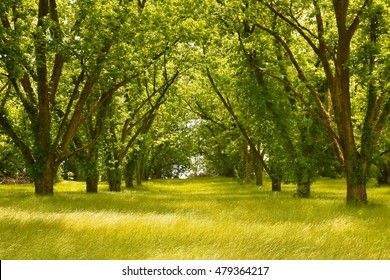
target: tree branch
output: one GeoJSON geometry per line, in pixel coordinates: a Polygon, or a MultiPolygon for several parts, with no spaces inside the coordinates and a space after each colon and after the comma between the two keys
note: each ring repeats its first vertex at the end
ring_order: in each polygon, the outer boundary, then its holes
{"type": "Polygon", "coordinates": [[[261,163],[262,163],[265,170],[266,170],[267,174],[271,175],[271,171],[268,166],[264,160],[261,156],[261,152],[259,151],[258,151],[257,147],[253,142],[246,129],[241,123],[230,104],[227,101],[217,87],[209,69],[207,67],[207,75],[209,79],[211,86],[222,102],[224,106],[228,111],[233,118],[245,139],[247,140],[251,148],[252,149],[256,151],[256,156],[261,163]]]}
{"type": "Polygon", "coordinates": [[[372,4],[372,0],[365,0],[365,1],[361,7],[358,11],[358,12],[352,23],[349,27],[348,29],[348,33],[350,37],[351,38],[356,31],[360,22],[360,18],[362,14],[364,9],[369,5],[372,4]]]}
{"type": "Polygon", "coordinates": [[[298,20],[296,20],[293,16],[293,21],[294,19],[295,23],[278,11],[274,8],[274,6],[268,3],[264,2],[264,0],[260,0],[260,2],[264,5],[273,13],[284,21],[299,33],[306,41],[316,54],[318,54],[319,50],[312,40],[305,32],[305,31],[309,33],[309,35],[317,39],[319,38],[310,31],[299,24],[298,20]]]}

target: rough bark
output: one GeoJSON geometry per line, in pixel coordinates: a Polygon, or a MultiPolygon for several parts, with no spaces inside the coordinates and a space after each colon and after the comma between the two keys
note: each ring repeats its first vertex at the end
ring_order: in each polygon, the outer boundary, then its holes
{"type": "Polygon", "coordinates": [[[367,162],[363,160],[360,160],[352,158],[346,162],[345,166],[346,171],[347,187],[347,204],[366,204],[367,202],[366,181],[367,183],[368,175],[367,162]]]}
{"type": "Polygon", "coordinates": [[[333,1],[337,23],[338,36],[337,55],[335,61],[335,84],[332,95],[334,107],[335,118],[343,149],[345,170],[347,181],[347,203],[367,203],[366,183],[367,177],[367,160],[359,160],[360,156],[356,146],[353,128],[352,120],[350,88],[350,70],[348,65],[350,54],[350,46],[353,35],[355,33],[359,19],[357,16],[355,20],[348,28],[347,24],[347,20],[349,1],[345,0],[333,1]]]}
{"type": "Polygon", "coordinates": [[[58,168],[55,164],[54,160],[51,158],[49,158],[45,160],[40,164],[35,166],[39,166],[39,170],[37,170],[34,174],[34,178],[35,194],[40,195],[53,195],[54,187],[54,183],[56,175],[57,168],[58,168]]]}

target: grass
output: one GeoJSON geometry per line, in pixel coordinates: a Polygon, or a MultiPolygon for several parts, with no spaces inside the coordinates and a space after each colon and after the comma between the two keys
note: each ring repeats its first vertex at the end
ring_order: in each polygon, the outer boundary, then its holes
{"type": "Polygon", "coordinates": [[[86,194],[84,183],[64,182],[55,186],[55,195],[51,197],[34,196],[32,185],[0,186],[0,259],[207,259],[297,259],[304,260],[343,259],[390,260],[390,187],[369,187],[368,192],[370,204],[362,208],[346,207],[345,202],[345,183],[341,180],[322,179],[313,185],[311,199],[298,199],[293,197],[295,186],[285,185],[281,193],[271,193],[269,181],[262,189],[252,185],[243,185],[227,178],[204,178],[187,180],[161,180],[148,182],[135,190],[113,193],[107,192],[107,185],[101,184],[99,194],[86,194]]]}

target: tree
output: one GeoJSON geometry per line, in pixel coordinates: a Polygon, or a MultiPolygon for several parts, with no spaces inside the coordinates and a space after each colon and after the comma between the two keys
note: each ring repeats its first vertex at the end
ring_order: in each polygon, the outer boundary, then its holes
{"type": "Polygon", "coordinates": [[[155,121],[148,134],[142,143],[143,159],[143,179],[154,178],[176,178],[190,173],[191,169],[191,158],[197,154],[195,153],[197,144],[194,135],[195,128],[192,124],[193,119],[188,111],[181,97],[176,94],[171,94],[158,113],[155,121]]]}
{"type": "Polygon", "coordinates": [[[190,74],[180,79],[178,87],[180,90],[180,95],[186,104],[187,110],[191,112],[192,118],[188,122],[192,130],[191,134],[192,141],[196,147],[193,156],[194,164],[192,174],[198,176],[200,172],[204,174],[234,177],[238,175],[241,164],[241,135],[230,115],[225,109],[219,99],[210,88],[209,83],[205,78],[203,73],[200,68],[196,68],[190,74]]]}
{"type": "MultiPolygon", "coordinates": [[[[315,118],[319,120],[326,129],[329,137],[332,141],[340,162],[343,164],[347,180],[347,202],[355,204],[367,203],[366,183],[373,153],[390,111],[390,100],[387,92],[367,85],[361,88],[365,93],[361,101],[364,102],[364,114],[362,127],[357,127],[354,120],[355,115],[352,106],[355,94],[351,89],[352,78],[360,78],[351,71],[351,52],[360,48],[367,42],[376,46],[377,53],[371,53],[370,63],[371,71],[370,76],[383,78],[383,68],[377,58],[386,53],[386,41],[385,32],[389,26],[386,20],[387,11],[383,2],[365,1],[358,1],[352,4],[347,0],[334,0],[331,5],[323,1],[299,2],[295,3],[286,1],[275,2],[260,0],[255,2],[246,14],[251,23],[250,28],[258,28],[272,37],[282,46],[300,83],[298,84],[290,77],[277,76],[263,68],[263,73],[274,78],[287,87],[315,118]],[[311,74],[320,72],[326,82],[327,92],[322,92],[320,88],[315,84],[311,74]],[[361,41],[355,41],[364,28],[370,26],[370,35],[366,34],[361,41]],[[265,8],[269,15],[256,13],[265,8]],[[303,94],[302,84],[308,94],[303,94]],[[373,10],[380,10],[380,13],[372,13],[373,10]],[[302,51],[306,53],[302,58],[302,51]],[[284,36],[287,30],[288,37],[284,36]]],[[[260,69],[259,65],[252,66],[260,69]]]]}
{"type": "MultiPolygon", "coordinates": [[[[108,135],[110,144],[108,148],[107,167],[108,178],[111,191],[119,191],[122,174],[125,159],[129,164],[128,169],[133,169],[135,159],[131,159],[131,154],[137,154],[139,168],[143,154],[138,151],[134,153],[134,149],[140,149],[135,144],[142,145],[142,139],[148,132],[153,124],[159,109],[165,103],[171,88],[180,76],[191,68],[195,63],[193,52],[193,41],[203,37],[202,30],[204,24],[201,20],[195,21],[196,16],[191,11],[200,9],[202,3],[195,1],[187,3],[174,0],[170,1],[154,1],[143,7],[142,20],[147,22],[154,27],[144,26],[137,34],[144,42],[145,61],[151,62],[148,67],[144,67],[133,83],[126,86],[122,95],[115,103],[124,105],[112,109],[112,117],[108,135]]],[[[131,172],[124,171],[126,175],[130,176],[131,172]]],[[[131,180],[124,179],[130,184],[131,180]]]]}
{"type": "Polygon", "coordinates": [[[3,130],[20,150],[34,180],[36,194],[52,194],[55,175],[60,164],[63,160],[93,145],[98,135],[82,147],[75,150],[69,150],[70,145],[74,139],[80,127],[90,118],[107,105],[115,92],[129,81],[129,71],[124,71],[118,74],[112,66],[129,60],[124,51],[128,46],[128,39],[125,33],[132,30],[124,28],[130,26],[128,14],[130,9],[139,10],[138,4],[109,1],[90,2],[80,1],[67,2],[51,0],[40,0],[37,4],[26,1],[2,1],[0,15],[2,24],[0,33],[1,47],[0,53],[2,74],[7,77],[8,94],[3,97],[0,116],[0,123],[3,130]],[[19,127],[11,117],[7,106],[14,101],[21,107],[28,117],[28,123],[22,130],[29,130],[31,138],[24,138],[19,127]],[[99,90],[95,90],[98,84],[102,85],[99,90]]]}
{"type": "MultiPolygon", "coordinates": [[[[264,151],[264,145],[260,139],[265,139],[260,134],[264,132],[264,130],[258,131],[255,123],[252,122],[253,118],[248,114],[247,107],[244,106],[240,95],[236,93],[241,89],[236,85],[237,81],[232,77],[235,76],[240,78],[240,74],[236,73],[234,68],[230,69],[226,66],[230,65],[225,61],[225,68],[219,70],[218,80],[220,81],[218,84],[214,75],[208,67],[206,70],[206,74],[208,78],[211,88],[220,100],[245,140],[243,144],[243,150],[244,164],[248,164],[248,155],[246,155],[248,148],[254,156],[254,161],[257,165],[261,165],[272,179],[272,191],[281,191],[282,173],[282,169],[280,166],[281,160],[271,160],[272,157],[268,155],[268,162],[264,161],[264,156],[269,151],[264,151]],[[221,87],[226,89],[226,93],[222,92],[221,87]],[[233,71],[233,73],[229,73],[229,69],[233,71]]],[[[244,166],[243,171],[245,175],[247,167],[244,166]]],[[[223,57],[228,57],[227,53],[223,53],[223,57]]],[[[214,61],[216,59],[215,52],[213,56],[214,61]]],[[[276,153],[272,154],[276,157],[276,153]]]]}
{"type": "Polygon", "coordinates": [[[123,104],[123,106],[115,106],[112,110],[112,117],[110,121],[107,137],[109,143],[107,149],[107,175],[111,191],[120,191],[123,162],[126,158],[129,151],[140,137],[148,133],[155,119],[157,112],[166,99],[166,95],[171,86],[179,75],[179,71],[175,69],[169,69],[173,72],[168,72],[165,58],[164,54],[163,64],[162,68],[158,67],[156,62],[152,68],[144,73],[138,80],[137,84],[131,88],[126,89],[132,93],[132,95],[125,94],[114,103],[119,104],[123,104]]]}

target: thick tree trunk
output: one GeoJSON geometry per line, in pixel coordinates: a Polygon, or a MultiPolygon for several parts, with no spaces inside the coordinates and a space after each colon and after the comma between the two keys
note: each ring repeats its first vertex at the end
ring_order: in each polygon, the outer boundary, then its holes
{"type": "Polygon", "coordinates": [[[367,204],[366,182],[359,183],[351,182],[347,182],[347,203],[350,204],[367,204]]]}
{"type": "MultiPolygon", "coordinates": [[[[367,204],[366,184],[368,167],[368,161],[360,158],[361,157],[356,146],[352,121],[352,115],[350,89],[350,71],[349,66],[350,50],[351,41],[359,23],[359,17],[356,17],[353,23],[347,27],[347,20],[349,5],[349,0],[334,1],[333,2],[337,22],[338,36],[337,55],[335,61],[335,75],[333,92],[332,96],[332,100],[334,107],[335,119],[339,133],[344,157],[344,166],[347,179],[347,204],[367,204]]],[[[362,149],[366,149],[368,143],[362,143],[363,147],[362,149]]],[[[366,158],[370,157],[369,153],[366,153],[366,158]]]]}
{"type": "Polygon", "coordinates": [[[86,180],[87,188],[87,193],[96,193],[98,192],[99,176],[99,172],[97,168],[97,163],[95,162],[90,165],[91,169],[89,170],[87,170],[86,180]]]}
{"type": "Polygon", "coordinates": [[[41,164],[39,169],[42,169],[37,173],[35,174],[34,178],[35,194],[40,195],[53,195],[55,176],[56,178],[56,173],[57,169],[54,164],[54,160],[50,159],[48,159],[45,163],[41,164]]]}
{"type": "Polygon", "coordinates": [[[297,186],[297,190],[295,194],[296,197],[304,198],[308,198],[310,197],[311,187],[311,182],[309,181],[306,181],[302,182],[298,182],[297,186]]]}
{"type": "Polygon", "coordinates": [[[367,197],[366,186],[368,169],[367,166],[367,162],[364,161],[354,160],[353,159],[346,162],[346,167],[347,189],[347,204],[367,204],[367,197]]]}
{"type": "Polygon", "coordinates": [[[87,193],[97,193],[98,191],[99,174],[97,173],[94,175],[87,175],[86,180],[86,189],[87,193]]]}
{"type": "Polygon", "coordinates": [[[35,194],[40,195],[53,195],[54,185],[54,176],[48,172],[47,172],[42,176],[41,176],[34,181],[35,189],[35,194]]]}

